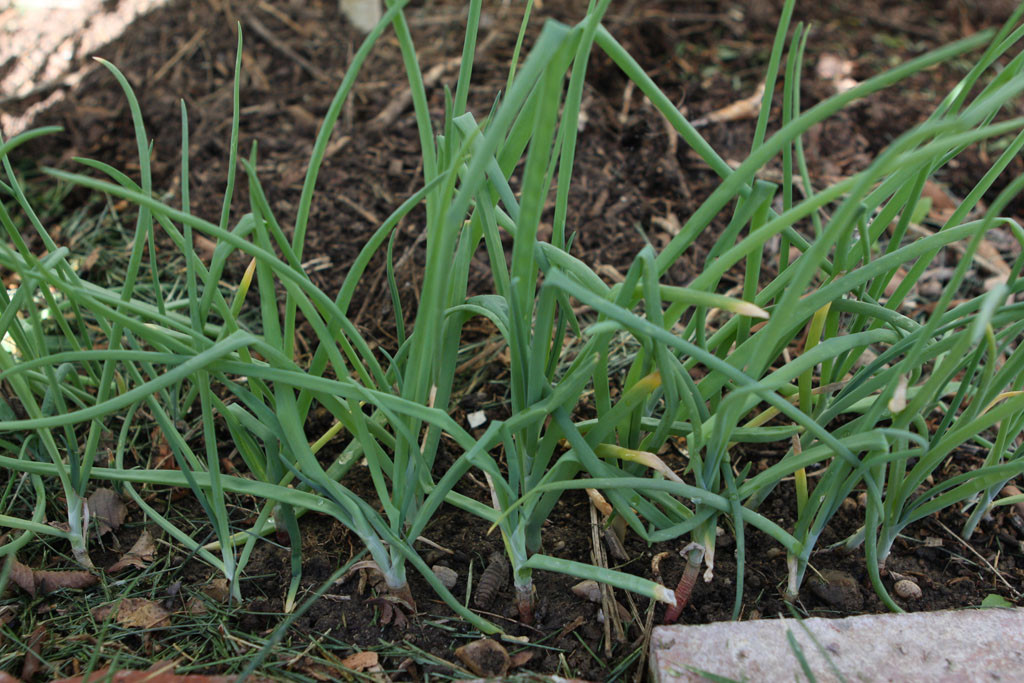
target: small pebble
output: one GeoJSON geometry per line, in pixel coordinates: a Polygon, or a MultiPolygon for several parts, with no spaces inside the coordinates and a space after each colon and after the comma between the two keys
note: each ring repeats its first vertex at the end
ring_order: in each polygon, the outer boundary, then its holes
{"type": "Polygon", "coordinates": [[[895,583],[894,589],[897,595],[901,598],[911,600],[921,599],[922,595],[922,591],[919,585],[913,581],[908,579],[901,579],[895,583]]]}
{"type": "Polygon", "coordinates": [[[431,569],[443,585],[449,590],[453,589],[457,582],[458,578],[458,573],[447,567],[440,565],[434,565],[431,569]]]}
{"type": "Polygon", "coordinates": [[[571,589],[574,594],[581,598],[587,599],[592,602],[601,602],[602,597],[600,587],[596,581],[590,580],[584,580],[574,585],[571,589]]]}
{"type": "Polygon", "coordinates": [[[863,608],[863,596],[858,582],[851,576],[844,572],[836,570],[823,570],[820,576],[816,574],[809,577],[808,582],[809,587],[814,594],[829,605],[845,612],[857,612],[863,608]]]}

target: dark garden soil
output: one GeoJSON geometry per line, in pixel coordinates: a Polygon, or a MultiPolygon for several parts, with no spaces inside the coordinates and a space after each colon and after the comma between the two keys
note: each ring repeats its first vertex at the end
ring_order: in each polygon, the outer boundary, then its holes
{"type": "MultiPolygon", "coordinates": [[[[219,216],[226,169],[237,20],[244,34],[240,151],[259,142],[259,174],[279,221],[289,230],[317,127],[360,40],[331,0],[210,0],[167,4],[132,23],[123,37],[91,52],[72,40],[66,69],[32,92],[10,90],[0,101],[6,137],[28,125],[61,124],[65,131],[21,149],[37,162],[73,168],[70,156],[92,157],[133,173],[138,167],[126,100],[107,71],[86,59],[96,53],[116,64],[133,83],[153,139],[154,185],[176,202],[179,185],[180,98],[189,106],[192,210],[209,219],[219,216]]],[[[646,242],[661,247],[720,181],[681,141],[597,48],[588,73],[568,228],[578,234],[572,251],[609,279],[620,277],[646,242]]],[[[397,42],[387,33],[365,66],[336,130],[319,179],[304,256],[315,283],[327,292],[336,291],[360,247],[384,217],[421,184],[418,143],[397,42]]],[[[692,120],[752,94],[763,76],[781,2],[760,0],[710,1],[615,0],[605,24],[692,120]]],[[[803,93],[805,109],[833,92],[813,68],[825,52],[851,62],[853,79],[863,79],[910,56],[1000,22],[1016,3],[962,0],[798,2],[797,19],[813,22],[803,93]]],[[[918,582],[921,599],[898,601],[909,611],[977,606],[991,593],[1016,601],[1024,590],[1024,522],[1003,508],[965,543],[956,534],[964,520],[957,508],[913,526],[894,548],[888,567],[918,582]]],[[[573,595],[570,577],[536,573],[539,610],[533,627],[518,625],[507,586],[485,614],[511,633],[544,643],[520,669],[603,680],[613,672],[635,676],[648,601],[617,594],[636,618],[609,648],[596,606],[573,595]]],[[[433,656],[401,670],[402,658],[384,658],[382,664],[395,680],[420,680],[430,672],[451,672],[467,630],[417,575],[410,582],[421,613],[403,627],[384,623],[355,578],[338,584],[297,621],[290,638],[346,643],[361,648],[404,642],[433,656]]],[[[896,88],[851,107],[809,134],[805,142],[811,176],[820,185],[860,171],[901,132],[924,118],[967,68],[962,61],[924,72],[896,88]]],[[[443,86],[456,80],[465,12],[459,0],[425,0],[408,11],[435,116],[443,110],[443,86]]],[[[477,577],[488,555],[502,544],[480,519],[445,508],[424,535],[442,549],[420,548],[428,561],[457,571],[456,595],[464,595],[470,570],[477,577]]],[[[269,543],[258,546],[243,584],[245,602],[228,620],[232,633],[264,634],[278,624],[289,573],[287,552],[269,543]]],[[[813,556],[814,571],[841,571],[839,592],[806,582],[797,607],[803,615],[830,616],[886,611],[868,583],[863,555],[832,550],[813,556]]],[[[488,1],[469,109],[485,113],[505,80],[522,6],[488,1]]],[[[789,614],[781,596],[786,580],[785,555],[776,542],[748,529],[743,619],[789,614]]],[[[313,591],[360,548],[357,539],[331,520],[304,518],[304,588],[313,591]]],[[[587,562],[593,557],[588,499],[580,493],[565,496],[551,515],[545,541],[549,554],[587,562]]],[[[714,581],[698,584],[680,621],[693,624],[731,618],[736,568],[728,529],[720,540],[714,581]]],[[[505,392],[500,346],[482,344],[483,353],[468,359],[455,411],[487,409],[497,418],[505,392]]],[[[393,349],[395,328],[381,259],[368,269],[352,312],[365,337],[393,349]]],[[[397,275],[405,313],[412,314],[422,265],[422,216],[414,211],[401,225],[396,246],[397,275]]],[[[674,585],[682,571],[681,542],[652,547],[627,538],[625,570],[654,579],[652,559],[667,552],[659,567],[664,582],[674,585]]],[[[754,120],[744,119],[701,128],[711,145],[728,161],[745,159],[753,136],[754,120]]],[[[963,154],[939,176],[950,196],[964,196],[988,166],[988,150],[978,147],[963,154]]],[[[722,217],[672,269],[667,278],[678,285],[691,280],[727,217],[722,217]]],[[[822,539],[821,548],[849,536],[862,522],[863,509],[852,498],[822,539]]],[[[785,528],[796,516],[792,484],[785,484],[761,510],[785,528]]],[[[544,16],[570,22],[584,14],[585,0],[549,1],[535,11],[534,31],[544,16]]],[[[953,476],[982,462],[985,454],[962,450],[943,465],[941,476],[953,476]]],[[[735,456],[763,468],[782,454],[748,450],[735,456]]],[[[12,72],[19,55],[0,52],[0,78],[12,72]]],[[[1012,242],[993,239],[992,245],[1007,261],[1016,256],[1012,242]]],[[[0,11],[0,21],[31,23],[14,8],[0,11]]],[[[345,484],[372,492],[358,467],[345,484]]],[[[460,490],[486,501],[483,487],[467,479],[460,490]]],[[[95,254],[91,271],[101,274],[113,251],[95,254]]],[[[1024,171],[1024,161],[1016,159],[996,187],[1024,171]]],[[[197,582],[210,572],[196,564],[182,576],[197,582]]],[[[486,260],[479,259],[475,283],[487,282],[486,260]]],[[[314,677],[339,673],[307,670],[300,659],[293,668],[314,677]]],[[[236,282],[245,264],[239,260],[224,277],[236,282]]],[[[96,3],[99,14],[129,2],[96,3]]],[[[491,332],[480,325],[469,331],[485,341],[491,332]]],[[[240,192],[235,203],[240,215],[249,201],[240,192]]],[[[74,192],[65,201],[69,209],[85,195],[74,192]]],[[[1020,201],[1007,210],[1023,221],[1020,201]]],[[[977,267],[979,281],[994,274],[977,267]]]]}

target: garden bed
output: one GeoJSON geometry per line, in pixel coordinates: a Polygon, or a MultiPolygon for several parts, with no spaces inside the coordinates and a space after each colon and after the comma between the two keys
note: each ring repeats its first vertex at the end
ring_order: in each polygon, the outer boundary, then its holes
{"type": "MultiPolygon", "coordinates": [[[[334,2],[221,2],[169,4],[136,21],[126,34],[97,52],[120,68],[134,85],[154,144],[154,192],[177,202],[181,97],[189,108],[193,213],[211,218],[220,213],[227,167],[237,18],[244,34],[240,150],[259,141],[258,171],[272,207],[282,215],[293,216],[318,126],[361,38],[342,19],[334,2]]],[[[270,541],[258,544],[241,582],[241,604],[218,603],[210,567],[171,546],[163,546],[138,580],[107,577],[83,597],[62,592],[39,599],[11,596],[0,668],[19,674],[19,650],[34,637],[49,671],[71,676],[99,648],[98,663],[142,668],[146,659],[177,659],[191,672],[236,674],[283,618],[284,592],[291,575],[288,550],[270,541]],[[145,629],[115,626],[96,634],[87,611],[123,596],[159,600],[171,614],[168,623],[145,629]]],[[[585,83],[567,229],[577,234],[571,251],[610,284],[622,279],[645,244],[663,247],[720,182],[607,57],[595,51],[585,83]]],[[[304,265],[316,285],[328,294],[337,291],[360,249],[388,214],[422,184],[420,148],[399,47],[387,32],[366,63],[329,147],[310,214],[304,265]]],[[[751,2],[613,3],[604,24],[692,122],[754,95],[765,71],[779,8],[751,2]]],[[[454,649],[480,635],[454,615],[417,574],[409,573],[419,613],[401,625],[354,575],[334,585],[300,617],[262,671],[269,676],[337,677],[356,650],[377,650],[381,668],[398,681],[461,673],[454,649]]],[[[861,80],[897,62],[1003,21],[1014,4],[950,2],[937,12],[932,2],[867,2],[798,6],[797,18],[812,22],[803,88],[804,109],[832,94],[837,84],[814,70],[829,56],[851,67],[846,77],[861,80]]],[[[896,599],[908,611],[977,607],[993,595],[1018,605],[1024,590],[1024,520],[1003,506],[966,541],[958,537],[965,516],[956,506],[912,525],[895,544],[886,569],[918,584],[922,596],[896,599]]],[[[519,651],[520,670],[599,680],[640,676],[649,623],[662,620],[663,608],[644,598],[617,593],[630,615],[623,633],[609,641],[594,605],[571,592],[577,578],[535,571],[537,609],[533,625],[520,625],[510,584],[482,612],[509,635],[529,638],[519,651]]],[[[811,178],[824,186],[865,169],[899,134],[923,120],[971,65],[952,61],[848,107],[810,131],[804,143],[811,178]]],[[[82,53],[71,69],[84,68],[81,81],[37,115],[31,125],[60,123],[65,132],[33,141],[18,157],[70,168],[70,155],[96,158],[133,174],[138,164],[125,96],[104,68],[88,69],[82,53]]],[[[795,608],[805,616],[835,616],[886,611],[869,580],[862,550],[827,549],[863,525],[864,505],[853,495],[823,533],[795,608]]],[[[480,410],[488,420],[507,419],[508,359],[494,325],[478,321],[468,325],[450,412],[460,425],[480,410]]],[[[432,111],[439,120],[444,108],[444,85],[455,83],[466,15],[461,2],[418,3],[407,11],[432,111]]],[[[482,519],[445,505],[423,532],[422,557],[458,572],[454,595],[468,598],[467,583],[503,545],[482,519]]],[[[95,282],[110,285],[124,272],[129,247],[107,221],[70,218],[87,195],[75,189],[45,209],[53,217],[64,215],[63,231],[95,282]]],[[[485,6],[468,110],[485,113],[504,84],[522,14],[519,5],[485,6]]],[[[787,555],[772,538],[748,527],[741,619],[786,615],[787,555]]],[[[299,603],[362,549],[360,540],[331,518],[309,515],[301,520],[304,565],[299,603]]],[[[580,491],[568,491],[556,505],[543,532],[546,554],[586,563],[605,550],[593,544],[591,500],[580,491]]],[[[348,315],[365,337],[390,354],[398,347],[384,259],[377,255],[361,279],[348,315]]],[[[729,620],[734,609],[736,564],[729,530],[720,538],[713,582],[698,581],[681,623],[729,620]]],[[[401,221],[394,245],[397,290],[410,325],[416,310],[424,264],[422,207],[401,221]]],[[[630,534],[616,568],[673,586],[684,569],[683,539],[651,545],[630,534]]],[[[986,170],[997,153],[980,144],[963,152],[934,185],[931,209],[940,219],[986,170]]],[[[747,158],[755,133],[756,108],[749,115],[699,128],[726,162],[747,158]]],[[[730,217],[723,212],[664,276],[668,284],[689,284],[730,217]]],[[[970,277],[978,289],[1020,255],[1020,246],[992,231],[970,277]]],[[[94,563],[107,568],[138,540],[147,521],[129,502],[127,523],[92,549],[94,563]]],[[[945,248],[902,312],[923,315],[939,297],[943,274],[959,262],[959,251],[945,248]]],[[[204,539],[203,512],[188,496],[163,490],[150,502],[204,539]]],[[[758,509],[785,530],[795,525],[797,494],[789,478],[758,509]]],[[[732,457],[758,473],[785,455],[776,445],[743,444],[732,457]]],[[[585,2],[547,3],[535,10],[527,47],[546,16],[572,23],[585,12],[585,2]]],[[[66,547],[25,548],[18,558],[37,568],[65,568],[66,547]]],[[[935,474],[950,479],[983,463],[986,453],[962,447],[935,474]]],[[[232,498],[233,529],[248,528],[259,510],[252,499],[232,498]]],[[[355,466],[343,483],[373,501],[374,487],[366,467],[355,466]]],[[[659,455],[679,474],[687,468],[682,441],[670,439],[659,455]]],[[[489,492],[478,473],[454,489],[489,506],[489,492]]],[[[468,292],[487,291],[488,263],[483,256],[472,263],[468,292]]],[[[155,437],[131,454],[138,465],[159,459],[160,439],[155,437]]],[[[454,461],[455,444],[443,440],[434,475],[440,477],[454,461]]],[[[1018,156],[986,197],[990,199],[1024,168],[1018,156]]],[[[43,93],[4,105],[15,116],[43,100],[43,93]]],[[[229,260],[223,280],[241,280],[247,262],[229,260]]],[[[306,435],[314,441],[331,423],[315,414],[306,435]]],[[[724,276],[724,288],[741,287],[745,276],[741,269],[724,276]]],[[[221,431],[225,469],[237,457],[221,431]]],[[[1002,213],[1022,218],[1024,206],[1018,197],[1002,213]]],[[[318,455],[327,464],[341,448],[328,444],[318,455]]],[[[234,200],[239,215],[250,207],[243,191],[234,200]]],[[[589,397],[579,405],[580,416],[596,409],[589,397]]],[[[551,208],[542,217],[540,231],[551,230],[551,208]]],[[[108,208],[123,213],[128,207],[112,199],[108,208]]],[[[768,126],[776,130],[781,113],[774,112],[768,126]]],[[[774,276],[766,259],[761,278],[774,276]]],[[[637,352],[623,343],[623,358],[637,352]]]]}

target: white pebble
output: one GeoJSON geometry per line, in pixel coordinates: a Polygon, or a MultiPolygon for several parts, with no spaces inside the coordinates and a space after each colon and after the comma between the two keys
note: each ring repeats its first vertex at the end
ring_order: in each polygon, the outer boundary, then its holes
{"type": "Polygon", "coordinates": [[[901,598],[911,600],[915,600],[922,597],[922,591],[918,584],[908,579],[901,579],[895,583],[894,589],[897,595],[901,598]]]}
{"type": "Polygon", "coordinates": [[[456,585],[458,578],[457,572],[447,567],[439,565],[434,565],[431,569],[443,585],[450,590],[456,585]]]}

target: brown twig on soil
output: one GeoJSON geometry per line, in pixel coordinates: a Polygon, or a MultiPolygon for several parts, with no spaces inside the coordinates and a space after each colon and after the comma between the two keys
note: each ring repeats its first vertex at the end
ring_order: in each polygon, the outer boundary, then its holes
{"type": "Polygon", "coordinates": [[[657,602],[652,599],[649,604],[643,627],[643,631],[639,639],[634,642],[634,649],[639,648],[641,653],[633,679],[633,683],[639,683],[643,680],[646,669],[646,662],[649,652],[650,641],[653,629],[655,607],[657,602]]]}
{"type": "Polygon", "coordinates": [[[161,80],[179,61],[195,48],[206,34],[207,29],[204,27],[200,27],[191,38],[178,49],[157,71],[148,81],[151,84],[161,80]]]}
{"type": "MultiPolygon", "coordinates": [[[[400,94],[392,98],[390,102],[370,121],[368,126],[370,130],[381,130],[392,125],[399,117],[412,104],[412,94],[411,89],[406,89],[400,94]]],[[[433,66],[423,73],[422,79],[424,88],[430,88],[435,86],[446,72],[458,68],[461,64],[461,56],[448,59],[433,66]]],[[[500,31],[491,31],[477,46],[476,50],[478,54],[485,54],[490,46],[499,35],[500,31]]]]}
{"type": "Polygon", "coordinates": [[[325,81],[331,80],[330,75],[297,53],[286,43],[280,39],[256,17],[249,13],[243,13],[240,18],[258,35],[274,48],[296,63],[316,80],[325,81]]]}
{"type": "MultiPolygon", "coordinates": [[[[604,614],[604,638],[605,654],[607,658],[612,658],[612,649],[615,642],[624,642],[626,637],[623,626],[619,617],[617,605],[612,588],[604,583],[599,583],[601,594],[601,608],[604,614]],[[615,639],[613,643],[612,633],[613,629],[615,639]]],[[[607,569],[608,565],[607,559],[602,542],[602,527],[597,508],[591,499],[590,511],[592,550],[592,558],[595,565],[607,569]]]]}

